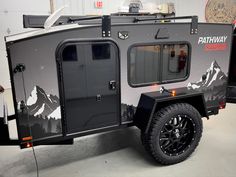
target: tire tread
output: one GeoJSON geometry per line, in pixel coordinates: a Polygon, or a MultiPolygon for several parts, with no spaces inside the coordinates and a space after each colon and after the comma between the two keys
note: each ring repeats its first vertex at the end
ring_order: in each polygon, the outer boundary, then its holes
{"type": "Polygon", "coordinates": [[[173,104],[169,106],[163,108],[158,111],[154,116],[149,129],[148,133],[146,134],[142,132],[141,135],[141,137],[142,143],[146,151],[159,163],[164,165],[168,165],[178,163],[184,160],[190,156],[195,150],[199,143],[202,135],[202,124],[201,117],[198,111],[191,105],[187,103],[176,103],[178,104],[173,104]],[[165,116],[170,114],[176,111],[176,110],[180,110],[183,109],[191,112],[194,116],[195,117],[199,119],[200,127],[199,134],[199,138],[198,142],[193,145],[195,146],[190,147],[191,149],[190,153],[187,154],[175,160],[170,160],[159,155],[160,153],[161,152],[157,152],[153,142],[156,137],[156,132],[155,132],[157,128],[160,128],[160,121],[162,121],[165,117],[165,116]]]}

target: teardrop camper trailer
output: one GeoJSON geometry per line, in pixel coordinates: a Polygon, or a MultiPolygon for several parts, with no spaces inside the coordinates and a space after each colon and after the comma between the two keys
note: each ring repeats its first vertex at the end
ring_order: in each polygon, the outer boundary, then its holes
{"type": "MultiPolygon", "coordinates": [[[[236,44],[232,24],[220,24],[198,23],[197,16],[158,18],[153,15],[140,16],[136,15],[124,16],[111,15],[98,17],[61,17],[50,29],[39,29],[29,32],[5,37],[10,70],[15,112],[15,119],[17,123],[18,140],[10,140],[0,141],[2,145],[18,145],[22,148],[46,144],[64,144],[73,143],[73,138],[96,133],[132,126],[136,126],[140,129],[142,142],[145,148],[156,161],[163,164],[173,164],[185,160],[196,148],[202,135],[202,118],[217,114],[221,108],[225,108],[227,102],[236,102],[236,89],[235,85],[236,69],[235,50],[231,50],[232,46],[236,44]],[[181,22],[172,22],[180,18],[181,22]],[[182,22],[184,18],[191,22],[182,22]],[[234,35],[234,44],[232,41],[234,35]]],[[[24,16],[24,27],[41,27],[46,17],[42,16],[24,16]]]]}

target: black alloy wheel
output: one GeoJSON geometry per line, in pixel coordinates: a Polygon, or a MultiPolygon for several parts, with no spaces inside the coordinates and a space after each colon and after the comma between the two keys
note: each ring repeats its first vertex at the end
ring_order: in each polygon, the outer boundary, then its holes
{"type": "Polygon", "coordinates": [[[160,134],[159,143],[161,148],[164,153],[171,156],[175,156],[180,154],[184,152],[188,148],[190,147],[191,141],[194,141],[195,134],[196,132],[195,128],[195,124],[191,118],[186,115],[179,115],[175,117],[170,118],[172,119],[166,123],[165,124],[162,129],[160,134]]]}
{"type": "Polygon", "coordinates": [[[185,103],[178,103],[166,107],[159,110],[154,116],[149,129],[148,133],[141,132],[141,136],[142,142],[145,148],[154,159],[159,163],[167,165],[178,163],[184,160],[193,153],[198,145],[201,138],[202,132],[202,123],[201,116],[197,110],[192,105],[185,103]]]}

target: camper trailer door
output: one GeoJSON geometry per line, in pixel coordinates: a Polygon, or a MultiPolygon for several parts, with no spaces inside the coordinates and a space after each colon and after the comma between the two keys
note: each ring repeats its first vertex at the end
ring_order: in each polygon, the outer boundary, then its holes
{"type": "Polygon", "coordinates": [[[66,42],[59,51],[61,54],[59,65],[61,65],[61,71],[62,77],[61,82],[63,86],[61,94],[64,102],[65,128],[67,135],[74,134],[79,132],[118,125],[119,121],[119,90],[118,83],[119,79],[118,72],[118,49],[113,43],[109,42],[66,42]]]}

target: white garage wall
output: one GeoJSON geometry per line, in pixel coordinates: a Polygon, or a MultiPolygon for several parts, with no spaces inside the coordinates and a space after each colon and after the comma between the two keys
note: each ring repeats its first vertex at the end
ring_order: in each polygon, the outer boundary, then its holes
{"type": "Polygon", "coordinates": [[[19,33],[27,30],[23,28],[23,24],[22,15],[25,14],[48,14],[49,12],[49,0],[40,0],[36,1],[28,0],[20,0],[22,1],[14,0],[1,0],[0,5],[0,84],[4,86],[6,88],[10,88],[10,81],[8,69],[8,65],[6,57],[6,53],[4,40],[4,36],[11,34],[19,33]]]}
{"type": "MultiPolygon", "coordinates": [[[[23,28],[22,14],[34,14],[38,15],[43,14],[49,14],[50,8],[50,1],[48,0],[1,0],[0,7],[0,23],[1,21],[0,30],[0,84],[6,88],[10,88],[10,81],[7,62],[5,49],[4,36],[21,32],[28,30],[23,28]]],[[[94,9],[94,0],[54,0],[55,5],[55,9],[68,4],[69,7],[65,9],[65,14],[82,15],[108,14],[112,13],[117,12],[119,7],[121,6],[124,1],[116,0],[103,0],[104,7],[101,9],[94,9]]],[[[204,21],[204,12],[206,0],[200,0],[198,1],[190,0],[142,0],[143,3],[147,2],[162,3],[171,2],[175,3],[176,13],[177,16],[190,15],[198,15],[200,21],[204,21]]]]}
{"type": "Polygon", "coordinates": [[[205,22],[205,6],[208,0],[197,0],[199,1],[193,0],[170,0],[168,1],[164,0],[160,0],[163,2],[173,2],[175,4],[176,12],[176,16],[182,16],[197,15],[199,17],[199,21],[201,22],[205,22]]]}

